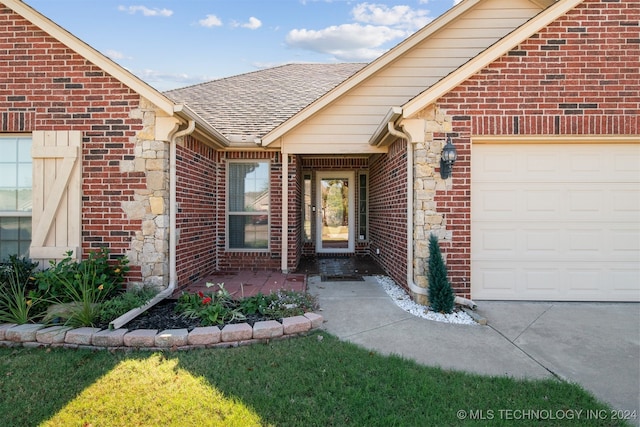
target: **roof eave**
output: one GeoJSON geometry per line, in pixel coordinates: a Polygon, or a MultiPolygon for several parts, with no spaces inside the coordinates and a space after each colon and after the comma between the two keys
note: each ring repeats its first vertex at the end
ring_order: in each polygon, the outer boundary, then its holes
{"type": "Polygon", "coordinates": [[[395,125],[396,121],[401,117],[403,113],[401,107],[391,107],[390,109],[382,120],[369,140],[369,144],[375,146],[383,146],[390,136],[389,128],[389,124],[395,125]]]}
{"type": "Polygon", "coordinates": [[[535,16],[498,41],[481,53],[439,81],[432,86],[403,105],[403,118],[412,118],[420,111],[440,98],[479,71],[508,52],[522,42],[551,23],[558,18],[580,4],[584,0],[559,0],[535,16]]]}
{"type": "Polygon", "coordinates": [[[206,142],[218,148],[224,148],[228,147],[232,144],[228,139],[212,126],[203,118],[194,111],[186,104],[178,104],[174,106],[173,112],[179,117],[187,121],[194,120],[196,125],[196,133],[206,142]]]}
{"type": "Polygon", "coordinates": [[[390,63],[459,16],[464,13],[482,0],[468,0],[459,3],[415,33],[353,75],[330,91],[262,137],[262,145],[267,146],[278,140],[288,132],[344,94],[390,63]]]}

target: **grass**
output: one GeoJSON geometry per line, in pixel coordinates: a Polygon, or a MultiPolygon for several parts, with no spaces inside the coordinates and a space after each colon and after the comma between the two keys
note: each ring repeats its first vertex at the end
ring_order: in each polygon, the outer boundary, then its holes
{"type": "Polygon", "coordinates": [[[539,424],[536,420],[515,421],[501,416],[505,410],[538,410],[556,417],[541,423],[546,425],[605,426],[621,425],[609,419],[586,418],[556,419],[567,411],[608,411],[608,407],[577,386],[556,380],[524,381],[501,377],[487,377],[426,367],[399,357],[379,355],[320,332],[305,337],[237,348],[158,353],[136,352],[116,352],[58,349],[0,348],[0,412],[5,426],[56,426],[79,425],[106,426],[265,425],[286,426],[425,426],[539,424]],[[458,417],[461,410],[468,414],[472,411],[476,420],[458,417]]]}

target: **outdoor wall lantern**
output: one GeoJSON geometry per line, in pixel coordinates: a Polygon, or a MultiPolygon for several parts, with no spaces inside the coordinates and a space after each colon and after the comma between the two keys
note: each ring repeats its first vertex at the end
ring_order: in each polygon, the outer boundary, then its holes
{"type": "Polygon", "coordinates": [[[455,147],[452,143],[451,137],[449,137],[446,144],[443,148],[441,155],[440,166],[440,171],[442,179],[450,178],[453,165],[457,159],[457,151],[455,147]]]}

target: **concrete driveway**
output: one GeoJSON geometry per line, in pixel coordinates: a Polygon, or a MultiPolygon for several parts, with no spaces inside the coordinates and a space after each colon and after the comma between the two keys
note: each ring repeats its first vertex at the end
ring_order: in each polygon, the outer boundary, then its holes
{"type": "MultiPolygon", "coordinates": [[[[398,307],[372,276],[365,276],[364,282],[322,282],[320,276],[308,276],[308,291],[318,296],[325,322],[324,329],[340,338],[384,354],[397,354],[427,365],[488,375],[504,375],[516,378],[547,378],[555,376],[578,384],[601,400],[620,410],[633,411],[640,417],[640,303],[582,303],[477,301],[477,312],[489,321],[487,326],[476,326],[445,324],[416,317],[398,307]]],[[[631,424],[639,424],[637,417],[631,424]]]]}

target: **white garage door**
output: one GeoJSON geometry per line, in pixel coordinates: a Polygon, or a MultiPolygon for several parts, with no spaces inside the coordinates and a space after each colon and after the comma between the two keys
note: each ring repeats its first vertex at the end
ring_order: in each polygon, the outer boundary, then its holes
{"type": "Polygon", "coordinates": [[[587,301],[640,301],[640,145],[628,144],[607,145],[603,144],[576,145],[534,144],[511,145],[499,144],[475,144],[472,150],[472,299],[587,301]]]}

